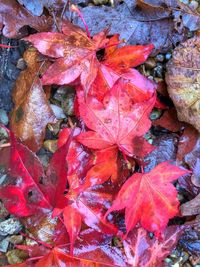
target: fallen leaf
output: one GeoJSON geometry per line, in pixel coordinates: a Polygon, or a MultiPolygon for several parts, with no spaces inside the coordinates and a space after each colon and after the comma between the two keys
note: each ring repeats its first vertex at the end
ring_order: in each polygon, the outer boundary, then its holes
{"type": "Polygon", "coordinates": [[[156,0],[137,0],[136,12],[132,14],[135,17],[140,18],[146,15],[149,19],[151,21],[158,19],[171,18],[169,17],[173,16],[175,25],[175,29],[180,30],[181,26],[183,27],[183,26],[187,28],[191,31],[199,30],[200,26],[200,17],[198,11],[197,11],[193,9],[188,5],[181,2],[177,0],[170,1],[164,0],[154,1],[156,0]]]}
{"type": "Polygon", "coordinates": [[[60,84],[58,85],[68,84],[74,81],[80,77],[80,81],[86,92],[88,92],[90,86],[95,79],[98,67],[98,61],[96,55],[96,51],[105,46],[108,41],[105,30],[100,33],[93,36],[93,39],[89,38],[83,30],[77,26],[73,25],[67,21],[62,22],[62,33],[45,32],[31,35],[23,39],[30,42],[41,52],[41,53],[50,57],[56,58],[56,60],[48,69],[45,73],[42,78],[42,83],[45,84],[60,84]]]}
{"type": "Polygon", "coordinates": [[[178,140],[178,136],[175,134],[163,134],[165,135],[158,136],[153,142],[153,144],[155,148],[150,154],[145,157],[144,162],[145,160],[145,164],[144,168],[145,172],[149,172],[159,164],[166,161],[175,161],[176,159],[177,148],[178,140]]]}
{"type": "Polygon", "coordinates": [[[184,43],[179,46],[174,50],[172,59],[168,62],[167,67],[166,82],[167,80],[169,94],[173,101],[177,111],[178,119],[189,123],[195,127],[200,132],[199,115],[199,97],[200,81],[199,83],[200,53],[199,51],[200,47],[200,37],[196,36],[188,40],[184,43]]]}
{"type": "Polygon", "coordinates": [[[179,162],[183,161],[185,155],[192,151],[199,137],[199,133],[198,132],[195,128],[190,125],[186,125],[186,126],[179,140],[178,147],[178,149],[176,157],[179,162]]]}
{"type": "Polygon", "coordinates": [[[41,16],[43,12],[43,8],[46,7],[48,9],[53,9],[54,11],[59,8],[60,9],[62,9],[64,6],[64,0],[18,0],[19,3],[25,6],[25,8],[29,11],[35,16],[41,16]]]}
{"type": "Polygon", "coordinates": [[[49,201],[47,196],[42,188],[43,187],[40,183],[41,177],[44,177],[44,173],[42,165],[36,155],[34,154],[24,146],[18,142],[12,133],[10,131],[10,138],[11,148],[5,148],[3,152],[1,151],[3,157],[1,157],[1,161],[6,164],[7,169],[10,176],[8,184],[0,188],[0,195],[3,202],[7,210],[13,215],[21,217],[25,216],[29,216],[33,214],[42,210],[47,211],[51,209],[51,205],[49,201]]]}
{"type": "Polygon", "coordinates": [[[84,188],[86,188],[90,187],[94,185],[102,184],[108,180],[110,177],[112,182],[116,182],[118,177],[118,166],[117,161],[118,155],[118,151],[116,147],[110,147],[112,148],[108,148],[94,152],[94,159],[93,163],[94,165],[93,167],[89,169],[85,178],[84,188]]]}
{"type": "Polygon", "coordinates": [[[163,115],[158,119],[153,121],[152,124],[155,126],[160,126],[167,129],[168,130],[174,132],[180,131],[183,126],[183,123],[179,122],[177,117],[176,110],[173,108],[170,109],[165,111],[163,115]]]}
{"type": "MultiPolygon", "coordinates": [[[[154,16],[157,9],[155,8],[150,10],[147,8],[145,15],[138,17],[134,17],[135,14],[138,14],[137,1],[132,0],[121,3],[114,8],[106,6],[91,6],[83,7],[81,11],[85,19],[92,34],[101,31],[105,27],[110,27],[110,35],[120,34],[120,38],[126,40],[129,44],[133,45],[140,44],[145,45],[150,43],[155,45],[154,54],[160,53],[164,53],[181,41],[186,40],[186,36],[187,30],[182,25],[177,29],[175,22],[172,16],[167,14],[166,18],[160,17],[155,18],[154,16]],[[98,16],[98,20],[96,19],[98,16]]],[[[74,22],[82,27],[82,22],[78,16],[74,17],[74,22]]]]}
{"type": "Polygon", "coordinates": [[[50,26],[52,22],[48,20],[46,16],[42,15],[41,17],[36,17],[31,14],[22,6],[16,1],[14,0],[1,0],[0,11],[0,29],[2,30],[2,34],[8,38],[18,38],[23,36],[23,30],[20,30],[25,26],[29,26],[34,29],[38,31],[45,31],[49,29],[49,24],[50,26]]]}
{"type": "Polygon", "coordinates": [[[191,225],[189,221],[188,223],[187,228],[183,234],[179,242],[179,246],[190,254],[190,260],[192,263],[193,265],[193,258],[194,260],[194,265],[198,264],[199,263],[200,245],[200,226],[199,222],[200,218],[198,215],[195,219],[196,220],[191,221],[191,225]],[[195,264],[195,257],[197,261],[195,264]]]}
{"type": "Polygon", "coordinates": [[[28,66],[28,68],[20,73],[13,90],[13,101],[15,105],[14,109],[11,116],[10,127],[16,136],[18,138],[33,151],[38,151],[42,146],[46,128],[47,123],[55,123],[56,119],[54,114],[47,100],[40,81],[39,79],[39,75],[45,67],[43,63],[39,62],[39,57],[38,52],[34,49],[29,49],[24,53],[24,58],[28,66]]]}
{"type": "Polygon", "coordinates": [[[126,226],[127,234],[133,229],[139,221],[141,225],[144,229],[154,233],[158,238],[167,225],[169,219],[174,217],[178,212],[179,202],[177,198],[177,192],[175,187],[170,183],[175,180],[182,175],[186,174],[189,172],[176,166],[172,165],[167,162],[164,162],[155,167],[153,170],[148,173],[136,173],[131,176],[125,183],[120,190],[117,197],[114,201],[111,207],[107,211],[105,216],[106,216],[113,211],[118,210],[125,209],[125,222],[126,226]]]}
{"type": "Polygon", "coordinates": [[[82,132],[77,138],[77,140],[86,146],[95,149],[104,149],[115,145],[124,153],[129,156],[133,156],[135,153],[133,143],[133,138],[143,136],[148,130],[150,128],[151,122],[148,117],[156,99],[153,96],[149,101],[133,104],[131,99],[124,89],[124,82],[120,79],[107,94],[106,94],[102,103],[98,101],[93,97],[87,96],[86,103],[80,91],[79,94],[79,109],[81,118],[83,119],[87,127],[94,131],[82,132]]]}
{"type": "Polygon", "coordinates": [[[143,267],[164,266],[163,260],[170,254],[177,244],[183,232],[183,227],[177,226],[170,226],[165,229],[162,235],[161,240],[156,239],[155,237],[151,238],[150,237],[147,231],[142,228],[135,228],[129,235],[127,239],[123,242],[126,256],[127,254],[128,262],[132,267],[143,267]]]}
{"type": "Polygon", "coordinates": [[[200,168],[200,153],[199,149],[200,145],[200,140],[198,137],[198,139],[195,146],[194,147],[191,152],[190,152],[184,156],[184,162],[186,162],[189,167],[192,171],[191,181],[195,186],[200,187],[200,172],[199,174],[200,168]]]}

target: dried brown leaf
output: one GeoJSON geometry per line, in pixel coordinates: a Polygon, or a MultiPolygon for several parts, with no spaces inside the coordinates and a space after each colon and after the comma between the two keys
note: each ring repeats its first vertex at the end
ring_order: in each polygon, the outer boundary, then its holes
{"type": "Polygon", "coordinates": [[[55,123],[56,119],[53,112],[50,107],[38,76],[43,71],[41,70],[45,68],[45,64],[38,61],[38,52],[34,49],[29,49],[24,53],[24,58],[28,66],[26,70],[22,71],[16,82],[15,87],[13,91],[13,101],[15,104],[15,106],[11,116],[11,129],[17,137],[21,139],[23,143],[29,147],[33,151],[37,151],[41,147],[43,140],[45,132],[46,125],[49,123],[55,123]],[[42,63],[43,65],[41,68],[42,63]]]}
{"type": "Polygon", "coordinates": [[[22,36],[24,32],[20,31],[21,28],[27,25],[37,30],[38,31],[45,31],[49,28],[49,24],[51,24],[50,20],[48,20],[46,16],[44,16],[36,17],[31,14],[22,6],[16,1],[14,0],[0,0],[0,30],[2,30],[3,35],[7,37],[8,38],[15,38],[20,37],[22,36]]]}
{"type": "Polygon", "coordinates": [[[199,74],[200,68],[200,37],[196,36],[188,40],[179,46],[174,50],[173,57],[167,65],[167,69],[166,80],[167,81],[169,94],[172,99],[177,110],[178,119],[189,123],[193,125],[200,132],[200,78],[199,74]]]}

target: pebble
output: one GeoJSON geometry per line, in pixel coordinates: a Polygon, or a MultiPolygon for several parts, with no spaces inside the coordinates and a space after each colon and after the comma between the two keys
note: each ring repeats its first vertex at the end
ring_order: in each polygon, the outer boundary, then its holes
{"type": "Polygon", "coordinates": [[[6,130],[2,127],[0,127],[0,140],[7,139],[8,139],[8,134],[6,130]]]}
{"type": "Polygon", "coordinates": [[[148,58],[146,62],[144,63],[147,68],[152,69],[156,67],[156,62],[154,58],[148,58]]]}
{"type": "Polygon", "coordinates": [[[191,1],[189,5],[191,8],[196,10],[198,8],[199,4],[197,1],[191,1]]]}
{"type": "MultiPolygon", "coordinates": [[[[9,214],[7,210],[2,202],[0,202],[0,219],[1,221],[5,219],[9,214]]],[[[1,177],[0,179],[1,181],[1,177]]]]}
{"type": "Polygon", "coordinates": [[[188,5],[189,4],[189,0],[180,0],[180,2],[182,2],[184,4],[188,5]]]}
{"type": "Polygon", "coordinates": [[[163,72],[163,65],[159,63],[158,63],[156,67],[155,69],[154,67],[154,75],[160,78],[162,78],[164,73],[163,72]]]}
{"type": "Polygon", "coordinates": [[[8,238],[10,243],[14,245],[22,244],[23,242],[23,236],[21,235],[12,235],[12,236],[8,238]]]}
{"type": "Polygon", "coordinates": [[[27,65],[24,59],[22,58],[20,58],[17,62],[17,63],[16,67],[21,70],[25,70],[27,66],[27,65]]]}
{"type": "Polygon", "coordinates": [[[57,149],[57,140],[46,140],[43,144],[45,148],[46,149],[52,153],[56,153],[55,152],[57,149]]]}
{"type": "Polygon", "coordinates": [[[161,62],[163,62],[165,58],[163,54],[158,54],[156,57],[156,61],[161,62]]]}
{"type": "Polygon", "coordinates": [[[11,264],[18,264],[23,262],[27,257],[28,256],[26,252],[22,250],[18,249],[14,249],[12,250],[11,250],[6,253],[7,259],[10,265],[11,264]]]}
{"type": "Polygon", "coordinates": [[[62,100],[61,105],[66,115],[71,116],[75,115],[74,114],[74,100],[75,96],[74,93],[71,93],[67,95],[65,99],[62,100]]]}
{"type": "Polygon", "coordinates": [[[170,53],[166,53],[165,57],[167,61],[168,60],[172,57],[172,54],[170,53]]]}
{"type": "Polygon", "coordinates": [[[0,222],[0,235],[3,236],[11,235],[19,233],[21,231],[22,227],[21,223],[15,218],[10,218],[2,222],[0,222]]]}
{"type": "Polygon", "coordinates": [[[0,252],[2,252],[6,253],[8,249],[9,243],[9,242],[8,238],[3,239],[0,243],[0,252]]]}
{"type": "Polygon", "coordinates": [[[7,125],[9,121],[8,116],[5,110],[1,109],[0,110],[0,123],[6,125],[7,125]]]}
{"type": "Polygon", "coordinates": [[[54,115],[55,115],[57,119],[62,119],[66,118],[66,114],[65,116],[63,109],[60,107],[56,105],[52,104],[50,105],[54,113],[54,115]]]}

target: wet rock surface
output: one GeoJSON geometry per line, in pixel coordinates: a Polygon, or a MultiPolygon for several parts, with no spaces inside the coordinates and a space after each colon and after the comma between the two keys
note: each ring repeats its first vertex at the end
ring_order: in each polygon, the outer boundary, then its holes
{"type": "Polygon", "coordinates": [[[11,110],[12,106],[11,92],[14,85],[15,81],[18,76],[21,70],[17,68],[17,63],[18,59],[22,57],[23,52],[25,48],[24,42],[12,39],[8,39],[2,36],[0,36],[0,43],[3,44],[7,45],[14,46],[14,48],[0,48],[0,109],[2,109],[8,112],[11,110]]]}

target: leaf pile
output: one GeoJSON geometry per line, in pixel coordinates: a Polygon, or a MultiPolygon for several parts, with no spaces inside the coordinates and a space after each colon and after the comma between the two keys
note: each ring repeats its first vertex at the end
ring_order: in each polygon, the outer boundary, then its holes
{"type": "MultiPolygon", "coordinates": [[[[138,45],[122,45],[118,34],[108,37],[108,30],[104,30],[90,37],[79,27],[64,19],[59,25],[60,31],[39,32],[24,38],[37,49],[29,48],[24,55],[28,68],[20,73],[13,92],[15,107],[12,113],[10,130],[4,128],[8,133],[10,146],[1,147],[0,165],[4,166],[8,175],[0,190],[0,197],[9,213],[19,218],[26,229],[26,235],[38,242],[33,245],[22,244],[17,248],[26,251],[28,259],[24,262],[13,266],[132,266],[164,266],[163,260],[177,244],[184,227],[178,226],[168,226],[169,220],[180,214],[177,188],[173,184],[179,177],[183,178],[191,172],[168,161],[174,152],[159,158],[149,167],[147,160],[154,153],[159,156],[162,151],[149,143],[147,137],[152,124],[150,115],[157,102],[157,84],[143,76],[134,68],[145,62],[154,48],[154,44],[138,45]],[[49,91],[55,89],[55,85],[67,85],[74,88],[76,96],[74,107],[76,116],[58,133],[57,150],[53,154],[47,168],[44,168],[36,154],[42,146],[46,125],[51,123],[52,129],[58,123],[48,101],[49,91]],[[75,120],[76,126],[72,125],[75,120]]],[[[180,133],[182,125],[174,126],[176,122],[172,112],[165,111],[166,115],[157,124],[171,131],[180,133]],[[166,127],[165,118],[171,121],[166,127]]],[[[153,7],[143,1],[137,1],[150,9],[161,9],[160,5],[153,7]]],[[[194,171],[200,165],[196,161],[194,171]]],[[[39,8],[47,5],[45,1],[39,8]]],[[[26,6],[27,1],[20,1],[26,6]]],[[[168,142],[167,137],[162,143],[168,142]]],[[[183,135],[187,133],[185,128],[183,135]]]]}

